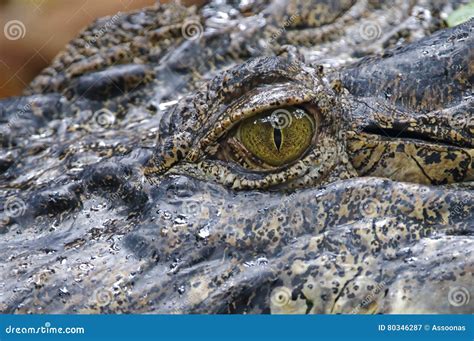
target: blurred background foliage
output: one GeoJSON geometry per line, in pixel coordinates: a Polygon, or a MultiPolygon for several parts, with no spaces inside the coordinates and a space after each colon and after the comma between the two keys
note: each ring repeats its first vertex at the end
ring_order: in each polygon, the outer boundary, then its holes
{"type": "Polygon", "coordinates": [[[114,14],[120,11],[128,11],[138,8],[153,5],[157,0],[0,0],[0,98],[5,97],[19,95],[26,86],[63,48],[69,41],[75,37],[80,30],[97,18],[114,14]],[[25,30],[23,38],[16,40],[10,40],[6,38],[4,30],[7,23],[16,20],[24,24],[25,30]]]}

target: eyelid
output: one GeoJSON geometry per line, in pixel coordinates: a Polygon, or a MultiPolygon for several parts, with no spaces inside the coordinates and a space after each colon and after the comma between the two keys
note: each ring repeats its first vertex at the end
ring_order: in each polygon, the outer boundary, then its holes
{"type": "Polygon", "coordinates": [[[271,86],[266,86],[262,88],[255,88],[243,98],[242,97],[230,104],[216,122],[213,123],[210,127],[206,127],[207,133],[202,137],[190,151],[186,158],[189,161],[194,162],[198,160],[207,147],[211,145],[217,141],[231,130],[238,124],[244,120],[269,110],[276,109],[280,107],[301,105],[312,101],[315,97],[313,91],[302,85],[293,83],[285,83],[271,86]]]}

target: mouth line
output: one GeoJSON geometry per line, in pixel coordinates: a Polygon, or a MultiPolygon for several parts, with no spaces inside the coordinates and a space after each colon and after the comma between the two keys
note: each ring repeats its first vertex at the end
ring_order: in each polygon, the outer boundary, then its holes
{"type": "Polygon", "coordinates": [[[416,143],[416,141],[432,145],[446,146],[452,148],[474,148],[468,142],[462,141],[454,141],[449,139],[443,138],[437,138],[429,133],[409,130],[409,127],[399,127],[385,128],[378,126],[374,125],[370,125],[361,129],[362,132],[372,135],[376,135],[390,139],[397,140],[410,140],[416,143]]]}

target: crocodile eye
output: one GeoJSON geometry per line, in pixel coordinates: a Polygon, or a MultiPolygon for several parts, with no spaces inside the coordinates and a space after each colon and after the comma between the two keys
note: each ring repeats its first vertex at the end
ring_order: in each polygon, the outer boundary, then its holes
{"type": "Polygon", "coordinates": [[[311,144],[315,131],[315,120],[305,110],[295,107],[288,107],[265,112],[245,120],[237,128],[234,137],[235,141],[232,145],[235,153],[247,164],[256,164],[264,168],[272,168],[285,166],[301,157],[311,144]]]}

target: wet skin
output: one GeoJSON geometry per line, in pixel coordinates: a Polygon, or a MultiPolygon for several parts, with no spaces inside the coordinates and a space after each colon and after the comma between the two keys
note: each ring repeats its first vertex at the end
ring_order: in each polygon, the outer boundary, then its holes
{"type": "Polygon", "coordinates": [[[410,6],[403,3],[297,2],[257,2],[251,7],[233,8],[212,3],[194,12],[177,6],[161,6],[99,22],[84,31],[30,86],[23,97],[0,100],[2,116],[1,195],[4,206],[0,244],[0,308],[2,312],[33,313],[148,313],[473,313],[474,303],[458,295],[473,295],[474,227],[474,118],[472,102],[474,31],[473,20],[453,28],[444,28],[440,15],[444,5],[422,4],[410,6]],[[204,34],[186,40],[183,28],[200,21],[204,34]],[[5,203],[15,199],[20,209],[12,214],[5,203]],[[108,21],[110,30],[87,46],[108,21]],[[367,25],[375,27],[379,34],[367,40],[367,25]]]}

